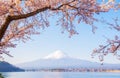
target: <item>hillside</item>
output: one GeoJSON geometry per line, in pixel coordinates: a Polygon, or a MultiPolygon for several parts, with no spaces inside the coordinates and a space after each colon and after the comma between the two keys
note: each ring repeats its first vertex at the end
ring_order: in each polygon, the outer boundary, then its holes
{"type": "Polygon", "coordinates": [[[8,63],[8,62],[3,61],[1,62],[0,63],[0,72],[9,72],[20,71],[24,71],[24,70],[17,67],[13,65],[8,63]]]}

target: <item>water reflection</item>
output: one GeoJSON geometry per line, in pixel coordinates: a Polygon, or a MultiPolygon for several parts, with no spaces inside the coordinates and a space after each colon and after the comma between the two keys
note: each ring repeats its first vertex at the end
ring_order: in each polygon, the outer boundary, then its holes
{"type": "Polygon", "coordinates": [[[39,78],[37,77],[42,78],[63,78],[63,74],[59,72],[9,72],[5,73],[1,73],[5,75],[3,76],[6,78],[39,78]]]}
{"type": "Polygon", "coordinates": [[[6,77],[4,78],[120,78],[120,73],[109,73],[105,72],[107,73],[103,72],[96,73],[94,72],[9,72],[5,73],[1,73],[6,77]]]}
{"type": "Polygon", "coordinates": [[[45,73],[47,74],[42,77],[43,78],[63,78],[62,73],[58,72],[54,73],[45,73]]]}

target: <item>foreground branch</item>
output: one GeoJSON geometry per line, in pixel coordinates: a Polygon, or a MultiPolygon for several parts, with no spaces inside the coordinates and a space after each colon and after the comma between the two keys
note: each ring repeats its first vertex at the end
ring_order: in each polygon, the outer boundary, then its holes
{"type": "Polygon", "coordinates": [[[41,12],[48,10],[50,7],[46,7],[39,9],[35,11],[31,12],[27,14],[17,15],[12,16],[8,15],[3,25],[1,26],[0,31],[0,43],[2,39],[5,33],[5,32],[7,29],[10,23],[14,20],[24,19],[35,15],[41,12]]]}
{"type": "Polygon", "coordinates": [[[35,15],[41,12],[43,12],[49,9],[52,10],[61,10],[59,9],[65,5],[68,5],[73,2],[76,0],[74,0],[65,4],[63,4],[59,6],[56,8],[51,8],[51,6],[47,6],[36,10],[32,12],[26,14],[16,15],[12,16],[8,15],[3,25],[1,26],[0,31],[0,43],[2,39],[5,34],[6,31],[10,23],[14,20],[24,19],[35,15]]]}

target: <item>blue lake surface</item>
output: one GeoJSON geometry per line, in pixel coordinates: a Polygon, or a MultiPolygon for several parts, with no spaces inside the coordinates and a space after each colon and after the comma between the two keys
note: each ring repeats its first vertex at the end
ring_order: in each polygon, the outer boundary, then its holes
{"type": "Polygon", "coordinates": [[[4,78],[120,78],[120,73],[115,73],[101,72],[9,72],[5,73],[1,73],[6,77],[4,78]]]}

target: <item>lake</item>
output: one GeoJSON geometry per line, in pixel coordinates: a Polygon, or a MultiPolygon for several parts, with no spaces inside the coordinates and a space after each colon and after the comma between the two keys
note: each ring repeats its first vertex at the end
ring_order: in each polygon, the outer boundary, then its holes
{"type": "Polygon", "coordinates": [[[97,73],[93,72],[8,72],[6,73],[2,73],[5,77],[6,78],[120,78],[120,73],[112,73],[108,72],[110,73],[106,72],[95,72],[97,73]]]}

